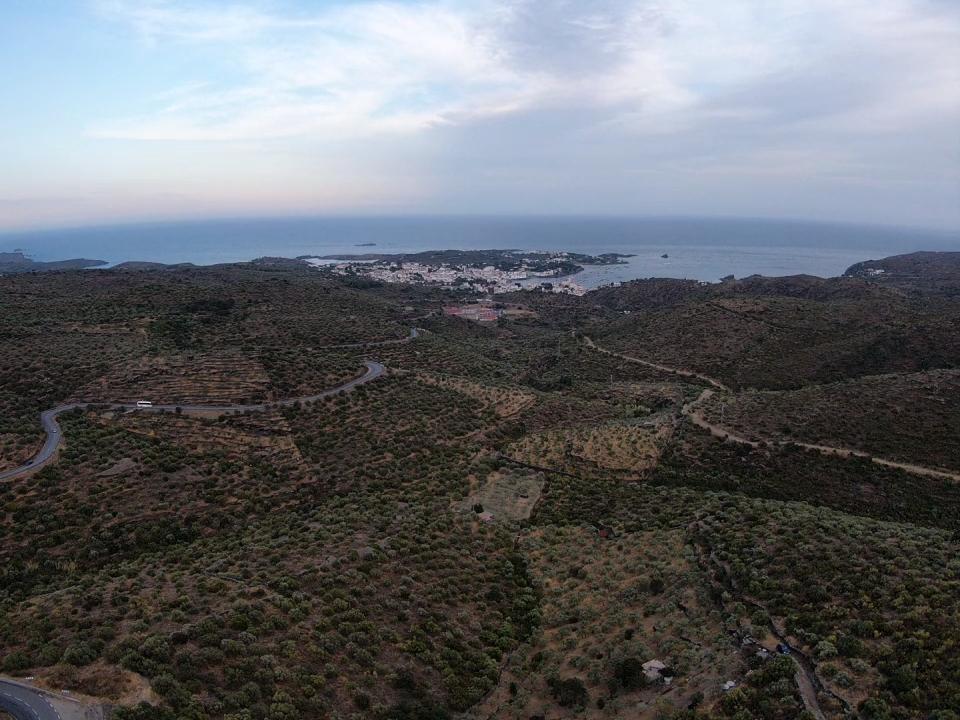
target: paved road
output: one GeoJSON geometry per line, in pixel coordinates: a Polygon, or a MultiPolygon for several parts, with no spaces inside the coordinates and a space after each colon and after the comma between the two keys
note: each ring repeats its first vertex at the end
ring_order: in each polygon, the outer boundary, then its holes
{"type": "Polygon", "coordinates": [[[322,349],[328,350],[335,349],[347,349],[371,347],[380,347],[401,344],[409,342],[419,337],[420,333],[419,328],[410,328],[409,336],[403,338],[397,339],[379,341],[350,343],[326,346],[322,349]]]}
{"type": "Polygon", "coordinates": [[[17,720],[61,720],[60,714],[47,699],[43,693],[24,685],[0,679],[0,710],[4,711],[11,715],[17,720]]]}
{"type": "MultiPolygon", "coordinates": [[[[269,407],[286,406],[314,401],[335,395],[376,379],[384,374],[386,368],[380,362],[366,361],[366,372],[362,376],[314,395],[289,398],[269,403],[240,405],[214,405],[174,404],[156,405],[146,408],[136,408],[139,412],[159,412],[180,410],[184,414],[257,412],[265,410],[269,407]]],[[[134,403],[117,403],[103,404],[87,402],[60,405],[41,413],[41,423],[46,436],[45,442],[39,453],[25,464],[19,467],[0,472],[0,481],[12,479],[34,471],[48,464],[53,458],[61,442],[62,432],[56,418],[62,413],[93,404],[104,408],[120,410],[135,409],[134,403]]]]}

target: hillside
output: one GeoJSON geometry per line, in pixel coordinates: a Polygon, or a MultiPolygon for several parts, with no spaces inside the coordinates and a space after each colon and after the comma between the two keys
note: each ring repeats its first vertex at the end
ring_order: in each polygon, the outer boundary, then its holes
{"type": "Polygon", "coordinates": [[[27,272],[63,270],[79,269],[107,265],[106,261],[85,259],[74,259],[48,262],[36,261],[28,257],[23,252],[0,252],[0,274],[7,274],[27,272]]]}
{"type": "Polygon", "coordinates": [[[727,384],[740,388],[785,389],[867,375],[906,372],[960,366],[960,304],[947,297],[913,297],[899,290],[848,278],[827,279],[797,277],[789,278],[758,278],[712,285],[657,281],[639,281],[597,292],[596,321],[583,328],[614,349],[666,364],[682,366],[723,379],[727,384]],[[605,310],[616,310],[621,317],[611,317],[605,310]]]}
{"type": "Polygon", "coordinates": [[[870,260],[858,263],[847,269],[843,276],[865,278],[883,285],[904,287],[913,291],[932,292],[940,292],[955,296],[960,292],[960,252],[917,252],[875,260],[870,260]]]}
{"type": "Polygon", "coordinates": [[[524,311],[483,325],[439,313],[452,296],[420,286],[361,285],[294,261],[203,267],[150,266],[0,277],[0,472],[27,462],[44,441],[39,412],[72,399],[82,405],[59,416],[63,439],[52,462],[0,482],[0,671],[98,698],[119,720],[336,718],[624,718],[693,720],[948,719],[960,715],[960,490],[957,437],[960,300],[922,289],[859,278],[754,278],[712,285],[670,280],[638,281],[576,297],[515,293],[524,311]],[[385,365],[384,375],[325,398],[301,400],[360,376],[373,359],[385,365]],[[172,405],[168,413],[105,406],[143,398],[172,405]]]}

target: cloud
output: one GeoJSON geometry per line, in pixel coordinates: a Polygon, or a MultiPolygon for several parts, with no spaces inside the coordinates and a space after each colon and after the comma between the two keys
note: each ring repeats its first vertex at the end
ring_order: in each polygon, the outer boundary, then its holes
{"type": "MultiPolygon", "coordinates": [[[[857,128],[870,113],[869,128],[894,128],[918,115],[956,111],[960,101],[960,15],[948,7],[910,0],[785,0],[776,4],[737,0],[721,3],[687,0],[664,3],[611,0],[582,3],[565,0],[488,0],[467,4],[436,2],[377,2],[336,5],[311,13],[266,11],[252,4],[214,5],[176,0],[99,0],[101,12],[134,28],[151,42],[212,45],[241,69],[242,79],[227,88],[201,85],[143,116],[114,119],[94,127],[94,135],[135,139],[230,140],[312,135],[336,139],[380,133],[401,133],[538,107],[610,107],[605,123],[653,131],[711,121],[718,115],[779,115],[779,106],[747,99],[754,84],[763,92],[776,82],[796,82],[804,97],[788,100],[804,119],[825,118],[857,128]],[[821,85],[820,92],[804,81],[805,71],[821,85]],[[831,66],[844,71],[831,79],[824,74],[831,66]]],[[[776,91],[759,99],[776,101],[776,91]]]]}
{"type": "Polygon", "coordinates": [[[248,40],[269,29],[290,28],[301,26],[300,22],[266,14],[252,7],[241,5],[229,5],[220,7],[173,2],[169,0],[96,0],[95,7],[105,16],[129,24],[147,40],[154,42],[170,40],[186,42],[214,42],[248,40]]]}
{"type": "MultiPolygon", "coordinates": [[[[332,153],[356,155],[375,174],[378,162],[396,170],[397,158],[420,152],[409,164],[421,197],[433,185],[437,206],[468,211],[494,209],[504,196],[546,202],[528,189],[533,181],[560,195],[563,188],[586,210],[655,211],[660,208],[633,204],[631,188],[610,188],[617,178],[661,179],[654,196],[667,197],[663,185],[672,183],[679,208],[699,183],[735,176],[747,188],[752,177],[758,199],[776,182],[779,198],[811,188],[828,193],[842,187],[877,187],[878,177],[891,176],[890,187],[937,182],[929,197],[944,198],[960,187],[956,128],[960,121],[960,5],[942,0],[662,0],[384,0],[310,3],[280,0],[96,0],[100,15],[134,30],[156,57],[200,53],[194,78],[160,96],[142,99],[143,113],[101,119],[88,130],[95,137],[128,140],[276,144],[292,143],[321,162],[332,153]]],[[[938,209],[939,214],[960,221],[959,211],[938,209]]]]}
{"type": "Polygon", "coordinates": [[[484,24],[465,14],[438,4],[377,3],[339,6],[308,17],[290,18],[264,14],[253,8],[238,6],[226,9],[227,22],[220,24],[219,14],[201,6],[156,1],[147,6],[115,0],[109,4],[109,16],[129,22],[154,42],[202,42],[219,47],[227,61],[238,63],[244,75],[242,82],[227,88],[201,87],[142,117],[123,118],[99,125],[93,135],[132,139],[227,140],[271,138],[312,134],[332,139],[417,130],[450,121],[450,117],[502,112],[515,108],[530,89],[532,78],[520,76],[504,63],[484,24]]]}

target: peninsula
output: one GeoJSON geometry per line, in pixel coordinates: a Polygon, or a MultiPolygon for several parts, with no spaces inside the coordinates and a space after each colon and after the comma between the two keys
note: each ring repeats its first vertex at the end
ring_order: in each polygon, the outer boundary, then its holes
{"type": "Polygon", "coordinates": [[[0,274],[8,274],[37,271],[70,270],[104,266],[108,264],[105,260],[79,258],[59,261],[45,262],[33,260],[22,251],[18,250],[13,252],[0,252],[0,274]]]}
{"type": "MultiPolygon", "coordinates": [[[[612,253],[593,255],[563,251],[523,251],[512,249],[493,249],[489,250],[434,250],[415,253],[396,254],[376,253],[314,257],[302,255],[299,259],[329,267],[329,261],[341,260],[333,266],[333,273],[341,275],[363,276],[375,281],[437,286],[448,289],[498,293],[512,292],[525,287],[524,282],[541,278],[568,278],[582,271],[584,265],[605,265],[624,264],[627,255],[612,253]]],[[[541,283],[536,286],[549,291],[583,294],[583,288],[568,280],[557,283],[541,283]]]]}

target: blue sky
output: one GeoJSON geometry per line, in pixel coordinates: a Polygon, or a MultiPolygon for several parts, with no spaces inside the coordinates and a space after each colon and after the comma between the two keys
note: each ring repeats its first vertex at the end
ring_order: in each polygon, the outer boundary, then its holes
{"type": "Polygon", "coordinates": [[[947,0],[481,0],[324,2],[320,0],[5,0],[0,6],[0,230],[174,218],[336,213],[532,213],[746,215],[960,228],[960,3],[947,0]]]}

